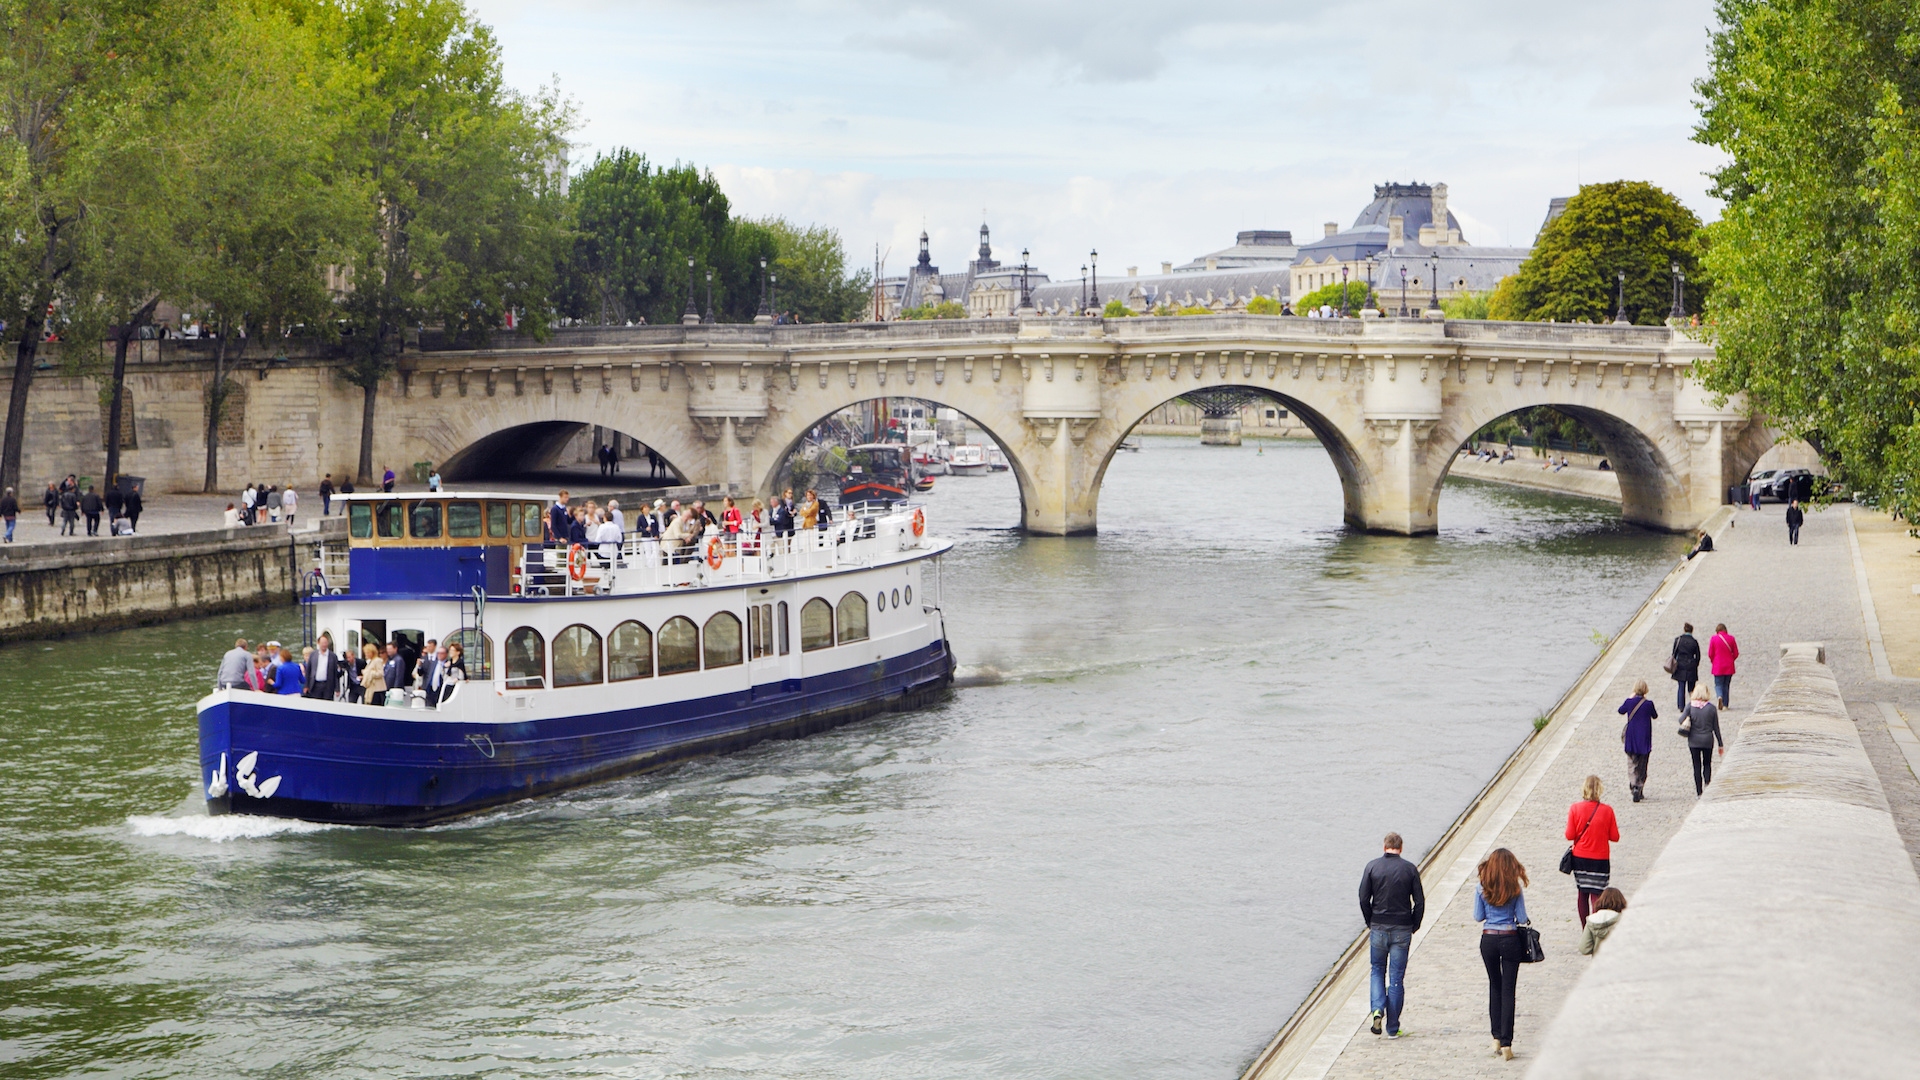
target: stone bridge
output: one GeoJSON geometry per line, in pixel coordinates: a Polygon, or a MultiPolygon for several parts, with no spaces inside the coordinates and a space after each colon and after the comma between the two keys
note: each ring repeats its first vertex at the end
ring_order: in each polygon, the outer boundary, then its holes
{"type": "MultiPolygon", "coordinates": [[[[1199,389],[1246,388],[1277,400],[1314,432],[1328,451],[1344,486],[1346,519],[1358,528],[1404,535],[1434,532],[1442,481],[1458,449],[1479,427],[1517,409],[1548,404],[1579,418],[1594,432],[1617,471],[1628,521],[1679,531],[1701,523],[1775,439],[1737,400],[1718,404],[1688,376],[1711,348],[1671,328],[1418,320],[1317,320],[1245,315],[1129,319],[1015,318],[804,326],[729,325],[567,329],[542,344],[507,338],[485,351],[409,351],[378,403],[375,464],[435,460],[450,480],[542,461],[582,424],[605,425],[654,447],[688,480],[766,495],[791,449],[822,419],[851,404],[883,396],[920,397],[960,411],[1002,444],[1019,482],[1026,528],[1045,535],[1092,532],[1104,470],[1127,432],[1159,404],[1199,389]]],[[[223,488],[257,478],[311,489],[323,470],[344,475],[357,455],[361,392],[333,378],[329,360],[247,362],[238,379],[249,388],[245,442],[222,452],[223,488]]],[[[136,428],[146,433],[153,409],[171,409],[183,476],[175,487],[198,489],[202,375],[181,352],[172,362],[132,364],[136,428]]],[[[148,442],[130,456],[129,471],[165,476],[148,442]]]]}

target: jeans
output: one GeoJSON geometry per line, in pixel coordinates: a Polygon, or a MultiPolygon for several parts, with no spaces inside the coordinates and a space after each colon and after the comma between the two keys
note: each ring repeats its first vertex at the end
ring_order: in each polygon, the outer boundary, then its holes
{"type": "Polygon", "coordinates": [[[1628,758],[1630,791],[1636,800],[1643,794],[1647,773],[1649,754],[1634,754],[1628,753],[1628,758]]]}
{"type": "Polygon", "coordinates": [[[1712,760],[1715,748],[1710,746],[1704,748],[1690,747],[1690,752],[1697,796],[1703,794],[1704,787],[1711,782],[1712,760]]]}
{"type": "Polygon", "coordinates": [[[5,535],[4,540],[9,543],[13,542],[16,525],[16,519],[8,516],[5,520],[5,535]]]}
{"type": "Polygon", "coordinates": [[[1715,695],[1720,706],[1724,708],[1730,706],[1730,686],[1733,674],[1721,675],[1716,674],[1712,676],[1714,684],[1715,695]]]}
{"type": "Polygon", "coordinates": [[[1683,713],[1688,707],[1690,694],[1697,684],[1697,680],[1675,680],[1677,688],[1677,709],[1683,713]]]}
{"type": "Polygon", "coordinates": [[[1517,977],[1522,955],[1521,934],[1482,934],[1480,950],[1489,981],[1489,1003],[1490,1033],[1503,1047],[1512,1045],[1517,977]]]}
{"type": "Polygon", "coordinates": [[[330,516],[331,496],[327,495],[323,495],[323,516],[330,516]]]}
{"type": "Polygon", "coordinates": [[[1385,1031],[1389,1034],[1398,1034],[1405,999],[1404,976],[1413,928],[1402,926],[1381,926],[1370,929],[1371,987],[1371,1009],[1377,1011],[1384,1009],[1386,1021],[1385,1031]]]}
{"type": "Polygon", "coordinates": [[[1797,545],[1800,526],[1789,525],[1789,537],[1790,545],[1797,545]]]}

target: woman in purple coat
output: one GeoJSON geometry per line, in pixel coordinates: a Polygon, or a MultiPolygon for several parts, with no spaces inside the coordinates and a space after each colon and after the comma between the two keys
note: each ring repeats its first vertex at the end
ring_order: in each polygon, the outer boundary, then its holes
{"type": "Polygon", "coordinates": [[[1633,803],[1642,801],[1651,744],[1652,721],[1659,718],[1654,704],[1648,697],[1648,684],[1642,680],[1635,683],[1634,695],[1626,700],[1617,711],[1628,717],[1622,733],[1623,749],[1628,758],[1630,792],[1633,803]]]}

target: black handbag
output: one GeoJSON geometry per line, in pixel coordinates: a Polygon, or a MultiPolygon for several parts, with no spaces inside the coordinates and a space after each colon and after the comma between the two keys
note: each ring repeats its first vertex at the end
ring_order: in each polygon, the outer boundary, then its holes
{"type": "Polygon", "coordinates": [[[1517,928],[1521,937],[1522,951],[1520,963],[1537,963],[1543,961],[1545,957],[1539,932],[1528,923],[1524,923],[1517,928]]]}

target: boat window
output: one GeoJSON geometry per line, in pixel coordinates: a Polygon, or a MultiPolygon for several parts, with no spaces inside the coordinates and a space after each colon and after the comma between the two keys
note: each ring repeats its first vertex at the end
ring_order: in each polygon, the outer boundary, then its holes
{"type": "Polygon", "coordinates": [[[749,605],[748,610],[748,648],[750,657],[756,659],[764,655],[766,637],[763,632],[761,613],[763,605],[749,605]]]}
{"type": "Polygon", "coordinates": [[[834,644],[834,619],[832,606],[825,599],[815,598],[810,600],[803,606],[800,618],[802,652],[831,648],[834,644]]]}
{"type": "MultiPolygon", "coordinates": [[[[510,504],[495,502],[490,502],[486,505],[487,533],[490,538],[506,538],[509,534],[510,504]]],[[[515,529],[513,535],[518,535],[515,529]]]]}
{"type": "Polygon", "coordinates": [[[892,591],[890,599],[892,606],[897,609],[900,605],[900,594],[898,588],[892,591]]]}
{"type": "Polygon", "coordinates": [[[700,655],[698,630],[690,619],[683,617],[674,617],[662,625],[658,633],[658,673],[662,676],[699,670],[700,655]]]}
{"type": "Polygon", "coordinates": [[[627,621],[616,626],[608,637],[608,682],[652,677],[653,672],[652,633],[645,625],[635,621],[627,621]]]}
{"type": "Polygon", "coordinates": [[[866,598],[858,592],[849,592],[843,596],[837,608],[838,640],[840,644],[868,639],[868,619],[869,613],[866,598]]]}
{"type": "Polygon", "coordinates": [[[506,640],[504,661],[507,687],[511,689],[545,688],[545,644],[542,635],[532,627],[521,627],[511,632],[506,640]]]}
{"type": "Polygon", "coordinates": [[[542,507],[535,503],[520,504],[522,508],[523,530],[522,535],[531,540],[540,539],[543,535],[541,520],[542,516],[542,507]]]}
{"type": "Polygon", "coordinates": [[[372,537],[373,523],[372,506],[362,503],[349,504],[348,513],[350,524],[350,536],[363,539],[372,537]]]}
{"type": "Polygon", "coordinates": [[[375,509],[378,535],[383,538],[404,538],[404,506],[396,501],[379,503],[375,509]]]}
{"type": "Polygon", "coordinates": [[[743,663],[742,648],[742,625],[740,619],[730,612],[720,612],[709,618],[704,627],[704,649],[705,665],[708,669],[737,665],[743,663]]]}
{"type": "Polygon", "coordinates": [[[911,586],[910,585],[905,588],[905,602],[909,605],[911,605],[913,601],[913,595],[911,586]]]}
{"type": "Polygon", "coordinates": [[[887,596],[884,590],[876,596],[876,603],[879,610],[884,611],[887,605],[887,596]]]}
{"type": "Polygon", "coordinates": [[[786,655],[790,653],[789,630],[789,611],[787,602],[780,602],[777,606],[777,629],[778,649],[779,655],[786,655]]]}
{"type": "Polygon", "coordinates": [[[563,629],[556,635],[553,645],[553,684],[555,688],[602,683],[601,640],[597,633],[584,625],[576,624],[563,629]]]}
{"type": "Polygon", "coordinates": [[[482,535],[481,503],[469,501],[452,501],[447,504],[447,535],[451,538],[477,538],[482,535]]]}
{"type": "Polygon", "coordinates": [[[462,648],[466,673],[470,680],[489,680],[493,677],[491,664],[493,643],[489,636],[472,628],[462,628],[449,635],[443,643],[449,646],[458,643],[462,648]]]}
{"type": "Polygon", "coordinates": [[[412,504],[410,515],[410,535],[416,539],[438,538],[441,534],[442,507],[439,502],[420,501],[412,504]]]}

